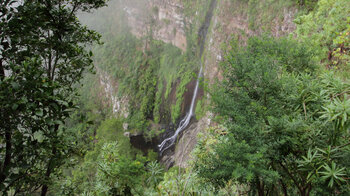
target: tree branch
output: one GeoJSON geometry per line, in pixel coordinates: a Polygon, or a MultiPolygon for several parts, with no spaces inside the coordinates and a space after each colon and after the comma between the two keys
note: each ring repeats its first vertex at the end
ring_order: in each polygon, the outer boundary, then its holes
{"type": "Polygon", "coordinates": [[[295,178],[290,172],[288,169],[288,168],[285,167],[282,162],[279,162],[279,163],[284,170],[292,180],[294,183],[298,188],[301,193],[302,191],[302,186],[301,188],[298,182],[295,178]]]}

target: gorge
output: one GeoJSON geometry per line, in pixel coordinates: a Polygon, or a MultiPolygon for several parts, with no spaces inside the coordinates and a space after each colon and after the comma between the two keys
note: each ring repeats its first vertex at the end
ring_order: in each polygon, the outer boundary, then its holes
{"type": "MultiPolygon", "coordinates": [[[[193,91],[193,94],[190,107],[188,112],[187,112],[185,117],[180,122],[178,127],[175,132],[173,136],[167,138],[158,146],[161,153],[166,150],[173,145],[179,134],[182,131],[187,127],[190,122],[191,119],[194,115],[194,107],[196,100],[198,92],[200,79],[202,78],[203,64],[201,60],[200,61],[200,70],[197,77],[195,88],[193,91]]],[[[212,0],[208,11],[206,14],[204,23],[201,27],[198,33],[199,35],[199,44],[200,50],[199,55],[199,59],[201,59],[203,54],[206,38],[209,28],[213,13],[213,11],[216,5],[216,0],[212,0]]]]}
{"type": "Polygon", "coordinates": [[[132,196],[238,195],[261,196],[293,195],[308,196],[348,196],[350,173],[350,0],[5,0],[0,2],[0,195],[33,195],[132,196]]]}

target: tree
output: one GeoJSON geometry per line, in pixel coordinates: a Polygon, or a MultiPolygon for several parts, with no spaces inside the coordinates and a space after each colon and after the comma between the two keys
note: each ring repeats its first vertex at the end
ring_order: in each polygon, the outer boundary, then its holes
{"type": "Polygon", "coordinates": [[[233,45],[223,65],[225,79],[213,94],[214,111],[219,114],[224,125],[226,134],[222,134],[212,147],[213,151],[200,158],[197,164],[197,170],[200,175],[217,186],[222,186],[230,180],[235,180],[242,184],[248,185],[253,193],[260,195],[309,195],[313,193],[319,195],[327,195],[338,192],[347,193],[349,188],[346,182],[349,173],[345,168],[349,167],[347,159],[349,153],[348,140],[350,136],[348,130],[349,101],[346,96],[349,90],[349,83],[343,81],[330,72],[318,77],[312,59],[313,53],[303,44],[285,38],[276,40],[268,37],[258,38],[254,37],[249,39],[246,47],[242,47],[237,50],[237,46],[233,45]]]}
{"type": "Polygon", "coordinates": [[[295,21],[297,25],[297,30],[296,32],[299,38],[303,40],[308,40],[310,45],[320,52],[320,60],[328,60],[328,66],[333,65],[339,66],[343,68],[345,64],[349,64],[349,45],[346,43],[350,35],[349,28],[350,0],[319,0],[316,9],[305,15],[299,16],[295,21]]]}
{"type": "Polygon", "coordinates": [[[85,46],[99,40],[99,35],[81,24],[76,17],[78,11],[89,11],[105,5],[105,0],[75,0],[71,1],[65,0],[26,0],[22,1],[12,0],[6,0],[0,2],[0,87],[1,118],[0,133],[0,160],[1,164],[0,175],[0,184],[1,190],[4,194],[11,189],[16,193],[25,192],[29,193],[41,189],[41,195],[46,195],[50,181],[50,177],[54,174],[57,168],[64,163],[65,158],[69,157],[74,149],[74,140],[64,128],[65,120],[76,107],[74,102],[75,92],[74,85],[80,81],[83,72],[88,69],[92,69],[92,53],[87,51],[85,46]]]}
{"type": "Polygon", "coordinates": [[[119,151],[117,142],[113,142],[111,143],[105,143],[101,150],[101,154],[99,158],[98,169],[96,176],[96,193],[110,195],[140,195],[139,191],[140,187],[142,181],[144,181],[143,176],[146,172],[145,167],[146,158],[139,156],[135,159],[128,157],[124,154],[121,154],[119,151]]]}

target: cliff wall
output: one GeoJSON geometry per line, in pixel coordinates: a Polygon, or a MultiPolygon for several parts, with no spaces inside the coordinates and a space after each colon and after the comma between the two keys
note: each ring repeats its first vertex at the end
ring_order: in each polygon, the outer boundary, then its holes
{"type": "MultiPolygon", "coordinates": [[[[201,60],[204,66],[204,80],[209,83],[209,88],[217,79],[222,80],[219,65],[225,55],[225,49],[232,38],[237,37],[241,44],[245,44],[248,36],[259,35],[266,32],[277,37],[287,35],[295,29],[293,20],[297,10],[291,1],[277,0],[270,1],[266,0],[259,1],[255,0],[244,1],[240,0],[219,0],[213,14],[204,47],[204,52],[202,58],[198,58],[200,36],[198,35],[199,29],[204,20],[206,11],[210,4],[209,0],[198,1],[182,0],[120,0],[108,11],[122,12],[131,33],[143,42],[139,47],[148,48],[147,40],[152,39],[171,44],[181,50],[183,54],[193,54],[183,56],[184,60],[189,57],[198,59],[189,59],[196,63],[191,63],[190,72],[198,73],[201,60]]],[[[177,126],[166,117],[165,112],[170,110],[171,116],[178,104],[181,113],[178,117],[184,116],[188,104],[192,97],[195,77],[182,77],[187,73],[182,70],[181,65],[175,64],[170,67],[166,67],[167,61],[163,62],[164,57],[160,56],[161,61],[166,65],[160,65],[160,70],[156,72],[158,79],[156,87],[159,101],[156,97],[161,120],[153,120],[149,129],[162,129],[177,126]],[[180,92],[181,87],[186,89],[180,92]]],[[[162,161],[168,166],[175,165],[186,167],[188,161],[191,157],[190,155],[197,142],[197,133],[204,133],[207,128],[214,125],[212,119],[214,115],[207,110],[211,100],[209,94],[202,89],[197,99],[196,118],[192,120],[190,125],[184,132],[178,141],[176,146],[171,153],[165,153],[162,157],[162,161]]],[[[110,73],[99,71],[100,85],[104,89],[106,97],[110,100],[113,112],[117,116],[127,118],[129,114],[128,108],[130,100],[134,95],[129,94],[119,95],[118,91],[119,85],[118,78],[109,77],[110,73]]],[[[157,139],[161,140],[167,137],[166,133],[157,139]]]]}
{"type": "Polygon", "coordinates": [[[141,38],[151,33],[154,38],[155,39],[163,41],[166,43],[170,43],[181,49],[185,51],[187,46],[187,42],[185,30],[185,18],[183,14],[184,7],[180,0],[153,0],[149,1],[137,1],[137,5],[129,3],[125,3],[124,10],[126,12],[128,23],[131,28],[131,32],[138,37],[141,38]]]}

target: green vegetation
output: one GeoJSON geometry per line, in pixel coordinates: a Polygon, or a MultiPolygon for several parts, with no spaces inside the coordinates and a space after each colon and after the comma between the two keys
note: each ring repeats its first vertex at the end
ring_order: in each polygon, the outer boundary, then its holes
{"type": "Polygon", "coordinates": [[[198,99],[197,104],[195,109],[196,119],[202,119],[200,118],[204,117],[206,111],[208,111],[208,109],[205,104],[206,99],[204,98],[203,98],[199,100],[198,99]]]}
{"type": "MultiPolygon", "coordinates": [[[[195,114],[198,121],[210,111],[213,116],[211,127],[199,132],[197,145],[187,160],[185,168],[175,167],[165,169],[158,160],[158,153],[153,151],[151,146],[140,147],[132,140],[141,133],[147,146],[158,136],[166,131],[164,127],[176,123],[184,112],[184,95],[191,94],[187,86],[192,86],[199,68],[198,61],[207,62],[208,49],[199,60],[198,33],[210,4],[209,0],[182,0],[187,47],[185,51],[155,39],[153,33],[157,21],[170,26],[171,20],[158,21],[157,16],[162,8],[152,4],[145,18],[145,36],[135,37],[126,23],[125,5],[142,3],[142,0],[114,1],[93,16],[81,14],[80,19],[91,28],[101,31],[102,38],[95,32],[81,25],[76,16],[77,12],[98,8],[104,5],[105,1],[24,1],[11,7],[12,0],[0,2],[0,190],[3,195],[222,195],[299,195],[303,196],[318,195],[348,195],[350,172],[350,84],[349,80],[350,50],[350,0],[344,0],[244,0],[219,1],[219,5],[235,4],[234,14],[246,16],[252,31],[260,32],[258,36],[237,35],[225,48],[226,54],[221,63],[222,80],[204,89],[207,96],[197,98],[195,114]],[[283,20],[285,9],[295,5],[301,8],[295,20],[297,27],[295,34],[278,38],[262,32],[270,33],[274,23],[283,20]],[[106,94],[127,98],[128,116],[113,112],[106,94]],[[102,88],[102,80],[106,75],[113,90],[102,88]],[[92,74],[92,59],[96,65],[96,74],[92,74]],[[100,41],[105,44],[89,46],[100,41]]],[[[216,26],[209,27],[216,32],[209,32],[210,36],[225,30],[225,21],[218,21],[216,26]]],[[[231,7],[217,7],[213,15],[225,14],[231,7]]],[[[187,143],[181,146],[185,152],[191,144],[187,143]]]]}
{"type": "Polygon", "coordinates": [[[96,131],[96,135],[90,143],[93,142],[93,144],[88,150],[87,148],[83,159],[77,159],[78,163],[74,168],[68,167],[62,171],[68,176],[64,179],[58,180],[56,185],[53,188],[57,195],[61,195],[82,194],[88,192],[90,193],[111,195],[119,193],[119,194],[132,191],[132,190],[141,179],[145,172],[144,165],[147,159],[142,157],[142,153],[132,147],[127,137],[123,136],[122,122],[117,119],[108,119],[103,121],[96,131]],[[135,178],[136,175],[141,178],[135,178]]]}
{"type": "Polygon", "coordinates": [[[163,92],[164,90],[163,83],[162,81],[158,81],[158,87],[156,95],[155,102],[153,114],[154,120],[155,123],[159,123],[160,121],[161,116],[160,109],[160,104],[162,103],[163,99],[163,92]]]}
{"type": "Polygon", "coordinates": [[[77,106],[75,84],[79,83],[85,70],[92,70],[92,53],[86,49],[89,44],[99,41],[100,35],[82,25],[76,18],[77,12],[89,11],[106,5],[104,0],[90,1],[27,1],[0,1],[0,108],[0,186],[1,194],[5,195],[9,192],[26,195],[41,191],[41,195],[46,195],[53,178],[59,169],[74,153],[78,153],[79,149],[75,141],[77,133],[67,130],[64,124],[77,106]]]}
{"type": "Polygon", "coordinates": [[[317,4],[319,0],[296,0],[296,2],[300,7],[304,8],[308,11],[312,11],[314,9],[317,4]]]}
{"type": "Polygon", "coordinates": [[[172,122],[175,123],[175,122],[179,117],[181,113],[181,106],[183,102],[183,95],[187,89],[186,86],[193,78],[191,72],[181,70],[179,73],[182,74],[181,80],[179,85],[177,86],[176,91],[176,104],[172,106],[172,122]]]}
{"type": "Polygon", "coordinates": [[[222,116],[220,122],[224,127],[225,134],[217,136],[217,144],[213,145],[212,153],[207,153],[200,158],[196,165],[196,169],[201,177],[216,186],[223,186],[231,180],[250,187],[250,192],[260,195],[269,193],[289,195],[328,195],[338,191],[344,194],[350,190],[346,180],[350,174],[345,168],[349,168],[348,159],[350,153],[348,143],[349,136],[347,117],[350,111],[346,108],[350,107],[346,94],[350,88],[350,84],[336,77],[333,72],[318,73],[312,60],[313,54],[304,44],[287,39],[276,39],[268,37],[253,37],[248,40],[248,45],[244,48],[233,45],[223,65],[225,79],[213,95],[214,111],[222,116]]]}
{"type": "Polygon", "coordinates": [[[134,95],[129,97],[130,101],[130,114],[129,118],[130,128],[136,132],[143,131],[148,127],[150,121],[158,122],[167,122],[170,118],[174,123],[180,115],[182,102],[186,84],[191,81],[193,72],[196,67],[193,61],[195,60],[194,55],[189,52],[184,53],[179,49],[170,44],[166,44],[148,37],[145,38],[148,43],[148,48],[142,50],[142,42],[128,31],[127,27],[123,27],[123,16],[119,16],[122,29],[118,30],[116,35],[105,32],[103,40],[105,43],[100,46],[95,46],[94,51],[96,63],[101,70],[110,74],[118,84],[119,95],[134,95]],[[174,100],[169,96],[172,88],[176,88],[176,95],[174,100]],[[174,106],[170,105],[175,102],[174,106]]]}
{"type": "MultiPolygon", "coordinates": [[[[223,17],[227,17],[225,16],[228,12],[231,15],[239,17],[240,20],[247,19],[248,21],[248,25],[250,30],[255,32],[259,34],[265,32],[274,33],[276,30],[276,24],[280,24],[284,19],[284,17],[288,17],[288,15],[293,13],[288,13],[285,11],[293,11],[285,8],[291,8],[296,7],[296,0],[229,0],[231,5],[232,6],[222,7],[219,11],[223,17]]],[[[303,10],[305,6],[304,3],[300,6],[301,10],[303,10]]]]}
{"type": "Polygon", "coordinates": [[[349,72],[349,57],[350,51],[349,47],[350,23],[350,11],[349,7],[350,1],[346,0],[341,1],[337,0],[320,0],[318,4],[318,8],[306,15],[298,17],[295,21],[298,25],[297,34],[300,39],[309,40],[308,44],[312,45],[317,52],[319,52],[320,61],[328,61],[327,64],[328,67],[336,68],[347,73],[349,72]]]}
{"type": "Polygon", "coordinates": [[[206,136],[202,138],[195,152],[197,157],[195,168],[199,175],[206,182],[216,187],[225,187],[229,184],[236,183],[236,187],[241,187],[236,192],[247,192],[253,195],[347,195],[350,190],[349,181],[349,156],[350,152],[349,141],[349,122],[348,118],[350,103],[348,97],[350,85],[348,78],[349,73],[347,68],[349,64],[348,51],[348,25],[347,18],[349,10],[349,1],[324,1],[320,0],[315,8],[306,15],[300,16],[296,19],[298,25],[297,34],[301,43],[295,41],[291,38],[251,37],[245,47],[239,46],[235,40],[231,45],[229,51],[222,66],[225,79],[216,86],[212,95],[213,111],[217,113],[217,122],[222,125],[210,130],[206,136]]]}

